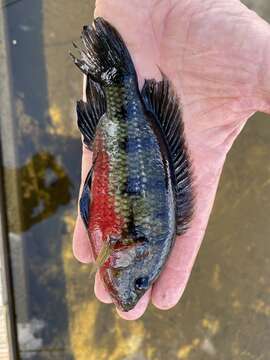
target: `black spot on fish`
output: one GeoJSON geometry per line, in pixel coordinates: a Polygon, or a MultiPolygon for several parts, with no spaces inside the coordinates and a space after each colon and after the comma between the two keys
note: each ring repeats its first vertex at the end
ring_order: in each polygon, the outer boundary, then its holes
{"type": "Polygon", "coordinates": [[[146,290],[148,288],[149,284],[149,279],[146,275],[145,277],[141,277],[136,279],[135,282],[135,289],[140,290],[146,290]]]}

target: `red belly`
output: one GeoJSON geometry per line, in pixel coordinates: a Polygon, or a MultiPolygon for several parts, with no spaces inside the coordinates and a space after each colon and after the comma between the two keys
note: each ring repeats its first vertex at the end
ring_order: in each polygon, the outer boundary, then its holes
{"type": "Polygon", "coordinates": [[[109,157],[104,148],[102,139],[100,137],[96,137],[93,159],[96,159],[94,166],[93,178],[92,182],[91,191],[90,218],[89,225],[89,231],[94,249],[96,258],[100,250],[103,242],[111,235],[120,235],[123,223],[123,221],[115,211],[115,199],[113,195],[109,195],[110,186],[109,181],[109,157]]]}

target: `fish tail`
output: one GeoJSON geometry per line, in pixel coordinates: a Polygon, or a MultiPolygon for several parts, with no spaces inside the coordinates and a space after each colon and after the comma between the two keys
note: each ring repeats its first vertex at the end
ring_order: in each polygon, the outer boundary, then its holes
{"type": "MultiPolygon", "coordinates": [[[[81,55],[81,59],[77,59],[74,55],[71,54],[75,63],[83,73],[90,76],[95,81],[100,83],[105,86],[119,82],[125,75],[134,75],[136,74],[134,66],[128,50],[121,36],[114,27],[113,27],[106,21],[102,18],[99,17],[94,20],[94,26],[84,26],[81,37],[85,48],[84,50],[80,50],[81,55]]],[[[76,44],[73,45],[78,48],[76,44]]]]}

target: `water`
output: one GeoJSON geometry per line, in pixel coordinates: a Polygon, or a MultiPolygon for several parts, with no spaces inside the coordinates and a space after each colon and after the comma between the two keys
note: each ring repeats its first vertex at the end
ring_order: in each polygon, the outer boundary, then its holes
{"type": "MultiPolygon", "coordinates": [[[[266,360],[270,358],[269,334],[270,328],[270,248],[269,237],[270,189],[269,140],[270,134],[269,117],[259,113],[250,120],[228,156],[207,233],[186,291],[180,303],[173,310],[162,312],[151,306],[141,320],[134,322],[127,322],[119,318],[112,306],[100,304],[93,295],[93,282],[89,278],[89,266],[78,263],[73,257],[71,244],[73,227],[76,215],[76,204],[80,178],[80,137],[75,124],[74,104],[81,91],[81,77],[68,57],[71,42],[77,39],[82,25],[89,22],[93,13],[93,4],[83,0],[76,4],[73,0],[24,0],[10,3],[5,12],[7,42],[10,65],[11,122],[7,116],[2,125],[5,129],[4,158],[11,253],[19,344],[21,359],[127,360],[228,359],[255,359],[266,360]]],[[[256,8],[266,19],[270,19],[270,5],[265,1],[256,2],[256,8]]],[[[248,0],[248,5],[255,8],[255,1],[248,0]]]]}

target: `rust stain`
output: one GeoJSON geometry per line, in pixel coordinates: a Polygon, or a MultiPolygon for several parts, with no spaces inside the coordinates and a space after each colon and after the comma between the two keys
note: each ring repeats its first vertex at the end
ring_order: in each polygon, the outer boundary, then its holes
{"type": "Polygon", "coordinates": [[[204,318],[202,321],[202,327],[207,330],[208,330],[211,335],[216,335],[220,328],[220,324],[218,319],[216,319],[204,318]]]}
{"type": "Polygon", "coordinates": [[[270,316],[270,305],[264,303],[266,302],[262,301],[264,300],[258,299],[251,307],[256,313],[264,315],[268,317],[270,316]]]}
{"type": "Polygon", "coordinates": [[[200,340],[199,338],[195,338],[190,344],[183,345],[179,350],[177,354],[177,357],[180,359],[188,359],[189,356],[192,351],[199,346],[200,342],[200,340]]]}

